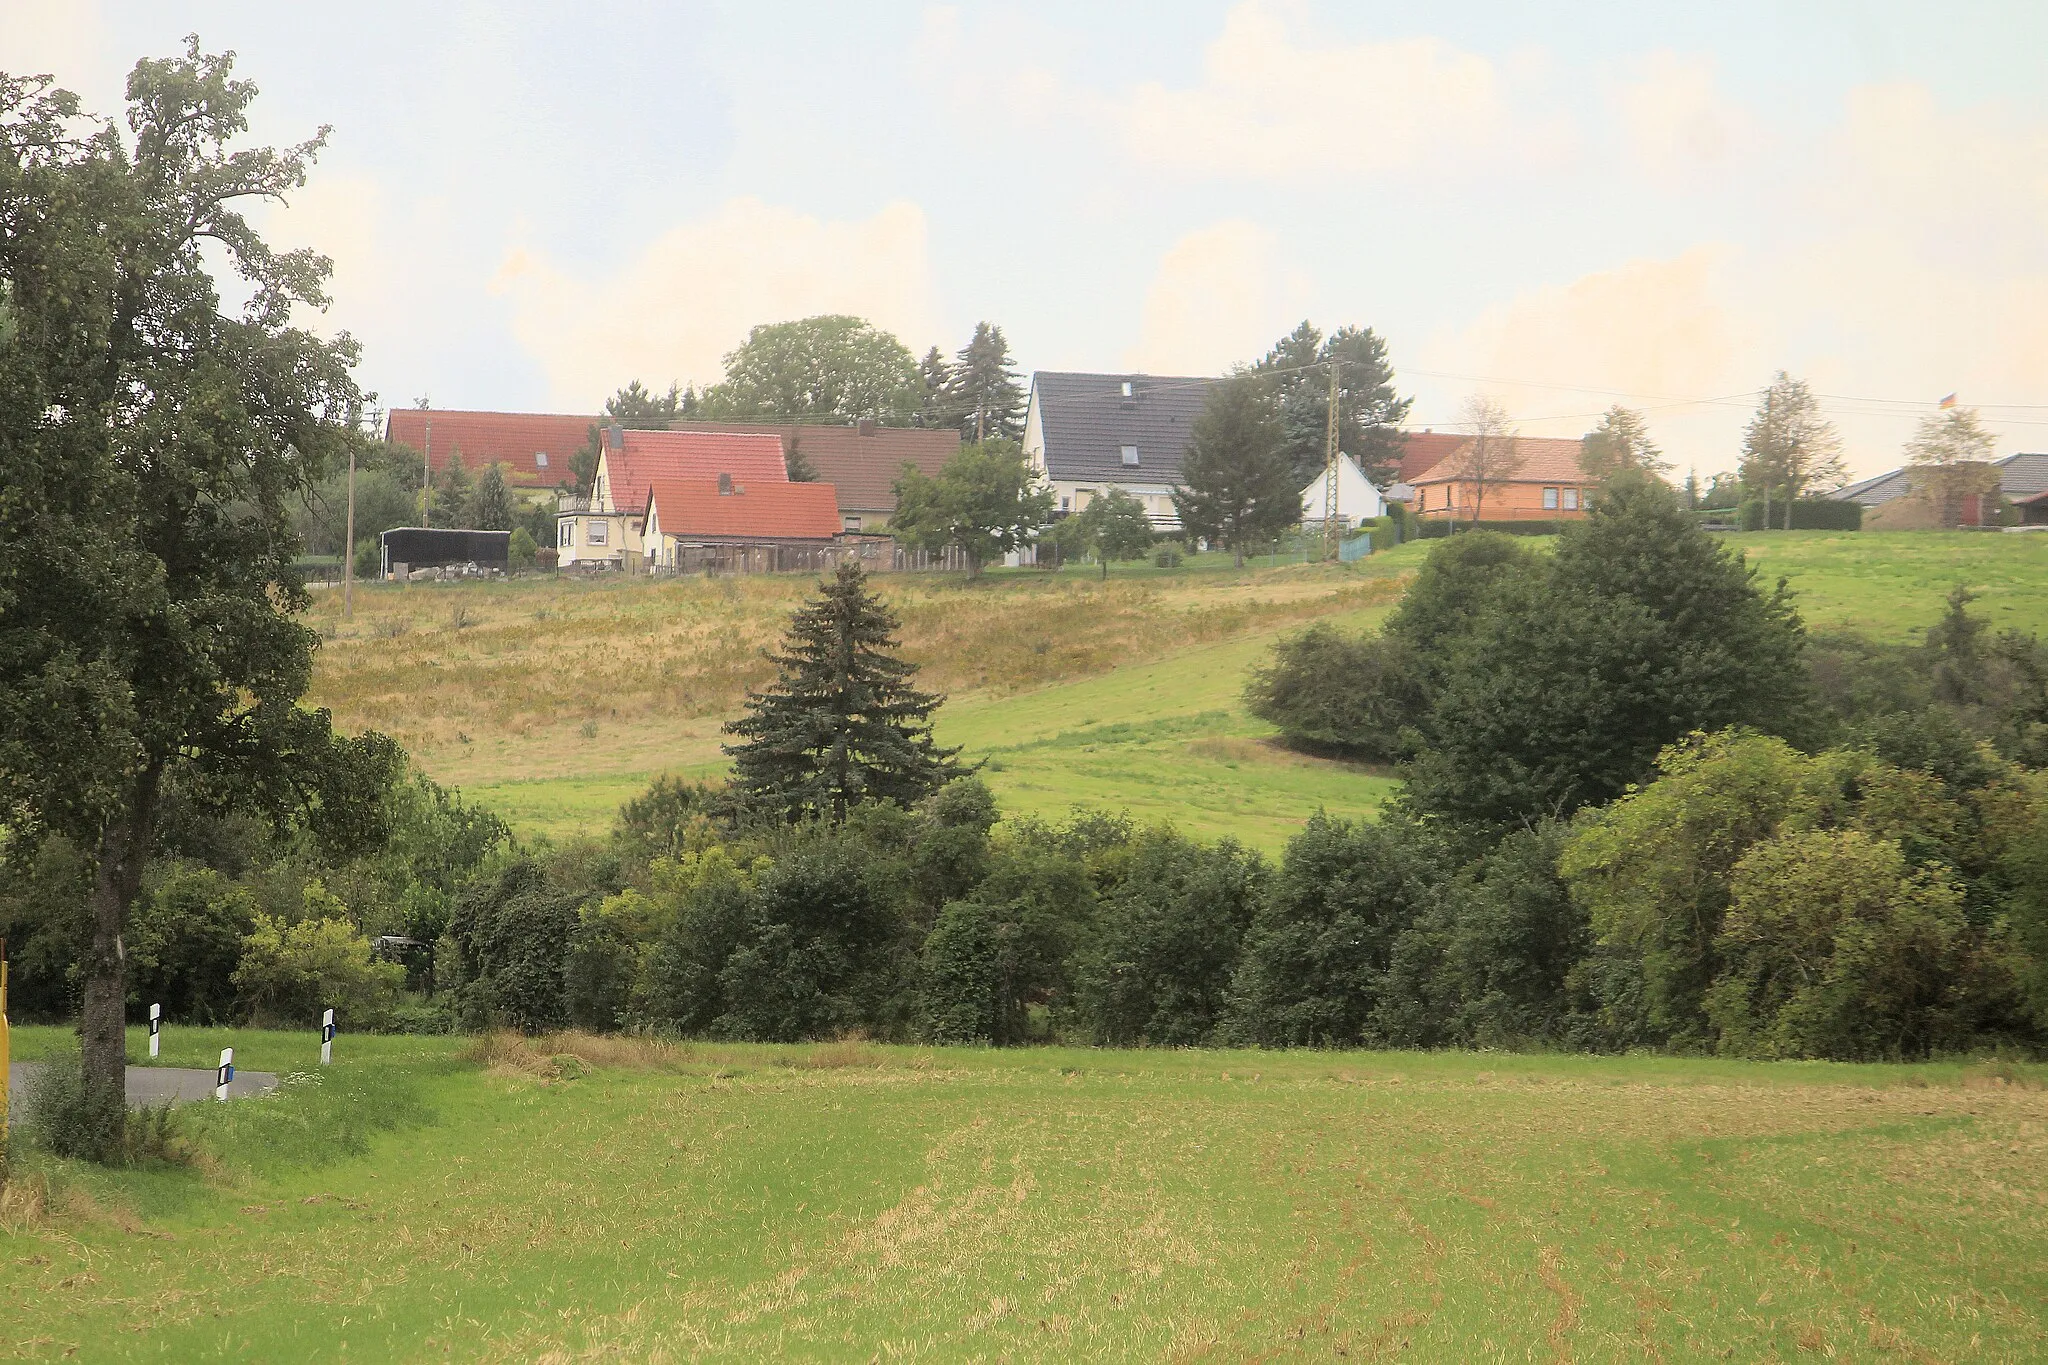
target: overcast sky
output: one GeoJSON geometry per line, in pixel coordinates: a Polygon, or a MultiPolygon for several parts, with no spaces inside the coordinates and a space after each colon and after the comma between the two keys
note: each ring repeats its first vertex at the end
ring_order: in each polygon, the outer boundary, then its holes
{"type": "Polygon", "coordinates": [[[1858,475],[1891,467],[1916,418],[1952,390],[1993,420],[2002,453],[2048,447],[2048,13],[2042,4],[1719,3],[1582,5],[1309,3],[741,4],[177,3],[173,0],[0,0],[0,71],[51,71],[100,111],[115,111],[127,67],[196,31],[262,88],[253,136],[280,143],[334,125],[312,184],[269,223],[278,241],[316,246],[337,262],[331,326],[365,342],[363,380],[390,405],[589,411],[625,380],[710,382],[751,324],[828,311],[865,314],[913,348],[958,349],[979,318],[1004,326],[1021,367],[1208,373],[1253,358],[1295,322],[1372,325],[1387,338],[1417,426],[1451,427],[1475,391],[1500,398],[1530,434],[1577,434],[1616,396],[1642,409],[1680,467],[1728,468],[1754,393],[1782,366],[1826,393],[1858,475]]]}

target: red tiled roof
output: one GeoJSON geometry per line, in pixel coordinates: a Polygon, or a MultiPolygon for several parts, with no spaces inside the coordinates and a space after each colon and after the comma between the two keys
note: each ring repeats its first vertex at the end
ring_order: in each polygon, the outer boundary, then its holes
{"type": "MultiPolygon", "coordinates": [[[[1520,437],[1516,439],[1517,464],[1512,473],[1489,477],[1489,482],[1566,484],[1584,482],[1587,478],[1580,463],[1583,447],[1579,439],[1520,437]]],[[[1465,449],[1470,443],[1470,437],[1457,436],[1452,450],[1420,476],[1406,481],[1416,485],[1445,483],[1472,477],[1465,465],[1465,449]]]]}
{"type": "Polygon", "coordinates": [[[784,423],[721,422],[692,420],[672,424],[673,431],[756,433],[770,433],[795,446],[823,481],[837,485],[842,511],[891,512],[896,501],[892,487],[906,461],[934,476],[961,446],[957,430],[870,427],[866,436],[855,426],[784,423]]]}
{"type": "Polygon", "coordinates": [[[425,453],[436,471],[445,470],[458,450],[468,471],[473,474],[492,462],[505,465],[507,481],[517,486],[549,488],[573,480],[569,460],[587,441],[591,426],[600,421],[596,416],[447,410],[393,409],[387,417],[386,439],[425,453]],[[546,456],[544,465],[536,455],[546,456]]]}
{"type": "Polygon", "coordinates": [[[721,493],[717,479],[657,479],[650,488],[645,507],[664,537],[761,540],[830,539],[842,530],[835,485],[821,482],[758,482],[750,485],[735,479],[731,493],[721,493]]]}
{"type": "Polygon", "coordinates": [[[1458,433],[1425,432],[1400,432],[1403,444],[1397,478],[1399,482],[1412,484],[1463,445],[1468,438],[1458,433]]]}
{"type": "Polygon", "coordinates": [[[607,491],[611,504],[626,513],[644,510],[650,486],[661,480],[716,480],[720,474],[729,475],[735,484],[746,487],[788,483],[781,439],[771,434],[745,434],[627,430],[622,433],[624,450],[606,450],[605,464],[611,483],[607,491]]]}

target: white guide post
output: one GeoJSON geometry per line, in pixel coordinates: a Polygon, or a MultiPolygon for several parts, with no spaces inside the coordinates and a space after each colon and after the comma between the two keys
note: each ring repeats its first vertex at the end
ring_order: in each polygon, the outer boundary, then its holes
{"type": "Polygon", "coordinates": [[[330,1007],[323,1014],[321,1034],[321,1065],[331,1064],[332,1043],[335,1035],[334,1012],[330,1007]]]}
{"type": "Polygon", "coordinates": [[[222,1050],[217,1070],[216,1099],[220,1101],[226,1101],[228,1087],[234,1076],[233,1049],[229,1047],[222,1050]]]}
{"type": "Polygon", "coordinates": [[[160,1056],[160,1042],[162,1007],[160,1003],[151,1004],[149,1012],[149,1055],[153,1060],[160,1056]]]}

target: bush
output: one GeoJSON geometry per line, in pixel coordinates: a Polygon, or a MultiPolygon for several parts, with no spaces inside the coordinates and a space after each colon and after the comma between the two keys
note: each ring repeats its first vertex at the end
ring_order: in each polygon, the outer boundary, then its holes
{"type": "Polygon", "coordinates": [[[1172,570],[1180,568],[1184,561],[1184,555],[1179,547],[1172,545],[1164,545],[1153,554],[1153,562],[1157,568],[1172,570]]]}
{"type": "Polygon", "coordinates": [[[1335,751],[1374,761],[1392,761],[1403,755],[1402,729],[1413,724],[1427,703],[1420,670],[1405,640],[1383,636],[1349,639],[1326,624],[1317,624],[1276,646],[1271,665],[1254,671],[1243,695],[1249,711],[1279,728],[1289,742],[1310,749],[1335,751]]]}
{"type": "Polygon", "coordinates": [[[501,868],[496,876],[472,885],[458,900],[448,933],[456,948],[460,1018],[469,1027],[504,1025],[530,1034],[562,1029],[570,1020],[565,971],[570,942],[580,924],[581,892],[551,885],[546,868],[533,857],[518,857],[501,868]]]}
{"type": "Polygon", "coordinates": [[[650,955],[641,1010],[650,1022],[664,1023],[688,1034],[711,1033],[729,1012],[721,974],[749,932],[754,878],[719,847],[666,864],[657,863],[651,873],[662,883],[675,908],[650,955]]]}
{"type": "Polygon", "coordinates": [[[141,1013],[151,1004],[161,1003],[168,1017],[190,1024],[227,1023],[235,1005],[234,975],[241,959],[244,939],[254,927],[257,912],[254,896],[211,869],[176,861],[155,875],[132,910],[128,939],[131,1012],[141,1013]]]}
{"type": "Polygon", "coordinates": [[[259,1025],[311,1027],[327,1007],[335,1009],[337,1025],[363,1032],[385,1028],[405,977],[402,966],[375,959],[370,943],[346,919],[321,917],[290,924],[258,912],[232,980],[251,1019],[259,1025]]]}
{"type": "Polygon", "coordinates": [[[1477,531],[1516,536],[1551,536],[1560,534],[1570,522],[1558,520],[1504,521],[1484,520],[1477,522],[1444,518],[1418,519],[1410,539],[1447,539],[1477,531]]]}
{"type": "Polygon", "coordinates": [[[180,1161],[183,1153],[174,1145],[175,1131],[171,1104],[128,1110],[124,1098],[88,1095],[78,1053],[48,1058],[40,1064],[23,1097],[21,1123],[14,1129],[32,1145],[55,1156],[114,1165],[129,1165],[180,1161]],[[109,1147],[108,1135],[117,1135],[109,1147]]]}
{"type": "Polygon", "coordinates": [[[1099,930],[1075,961],[1075,1021],[1097,1044],[1191,1046],[1211,1043],[1223,1018],[1242,939],[1267,878],[1262,858],[1229,840],[1205,848],[1168,831],[1150,831],[1134,841],[1120,861],[1115,884],[1102,893],[1099,930]]]}
{"type": "Polygon", "coordinates": [[[544,545],[537,549],[535,559],[535,567],[542,572],[553,572],[558,568],[559,560],[559,550],[552,545],[544,545]]]}
{"type": "MultiPolygon", "coordinates": [[[[1819,498],[1801,498],[1792,505],[1792,529],[1857,531],[1862,528],[1864,507],[1853,501],[1819,498]]],[[[1769,508],[1770,526],[1765,526],[1766,506],[1762,500],[1750,500],[1741,505],[1741,527],[1746,532],[1784,528],[1785,510],[1782,501],[1774,501],[1769,508]]]]}
{"type": "Polygon", "coordinates": [[[372,537],[358,540],[355,548],[353,571],[355,579],[365,581],[377,581],[382,571],[382,552],[380,542],[372,537]]]}
{"type": "Polygon", "coordinates": [[[508,540],[508,567],[513,572],[524,572],[532,569],[537,561],[538,548],[534,539],[524,527],[517,527],[512,530],[508,540]]]}
{"type": "Polygon", "coordinates": [[[1433,858],[1424,852],[1425,831],[1399,820],[1352,824],[1317,814],[1289,844],[1282,866],[1251,922],[1232,984],[1228,1037],[1235,1041],[1264,1046],[1354,1046],[1366,1040],[1369,1021],[1384,1005],[1381,988],[1397,942],[1430,900],[1433,858]]]}
{"type": "Polygon", "coordinates": [[[1047,847],[1034,836],[1000,849],[991,868],[970,899],[946,905],[924,945],[919,970],[920,1029],[934,1042],[986,1042],[1001,1046],[1028,1041],[1031,1006],[1043,1006],[1050,1014],[1064,1009],[1069,986],[1067,962],[1093,916],[1094,896],[1084,864],[1047,847]]]}

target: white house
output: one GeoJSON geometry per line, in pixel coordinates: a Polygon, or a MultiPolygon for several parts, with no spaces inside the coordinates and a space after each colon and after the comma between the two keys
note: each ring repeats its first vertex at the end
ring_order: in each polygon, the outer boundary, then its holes
{"type": "Polygon", "coordinates": [[[557,546],[560,566],[620,568],[652,554],[644,530],[649,491],[655,480],[697,479],[740,489],[788,483],[782,440],[777,435],[628,430],[612,425],[604,429],[599,460],[589,499],[567,499],[558,515],[557,546]]]}
{"type": "MultiPolygon", "coordinates": [[[[1384,495],[1364,474],[1350,456],[1339,454],[1337,516],[1345,523],[1355,527],[1362,522],[1385,515],[1386,503],[1384,495]]],[[[1303,522],[1321,525],[1326,519],[1326,474],[1318,474],[1314,480],[1302,489],[1303,522]]]]}
{"type": "Polygon", "coordinates": [[[1059,515],[1081,511],[1094,496],[1118,487],[1138,497],[1156,528],[1173,531],[1179,524],[1170,494],[1181,479],[1183,457],[1194,421],[1218,378],[1065,372],[1037,372],[1032,377],[1022,450],[1035,471],[1052,487],[1059,515]]]}

